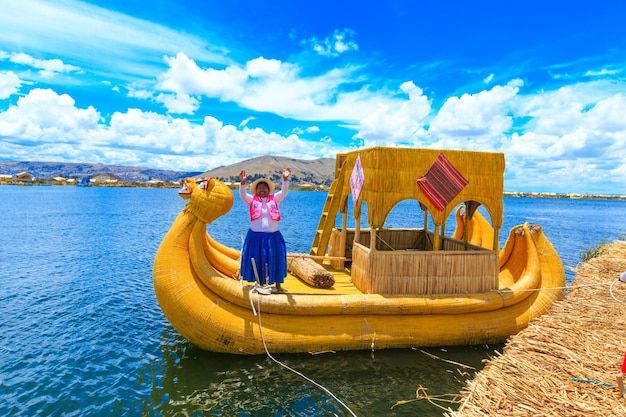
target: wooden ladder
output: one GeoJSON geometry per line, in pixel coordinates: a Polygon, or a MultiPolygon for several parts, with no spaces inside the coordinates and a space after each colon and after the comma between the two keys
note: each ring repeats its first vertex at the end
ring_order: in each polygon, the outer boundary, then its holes
{"type": "MultiPolygon", "coordinates": [[[[343,167],[345,160],[345,156],[341,155],[337,155],[337,160],[334,179],[329,190],[316,232],[310,252],[310,255],[319,256],[324,256],[334,227],[341,200],[343,195],[344,183],[343,167]]],[[[322,263],[322,260],[318,260],[318,263],[322,263]]]]}

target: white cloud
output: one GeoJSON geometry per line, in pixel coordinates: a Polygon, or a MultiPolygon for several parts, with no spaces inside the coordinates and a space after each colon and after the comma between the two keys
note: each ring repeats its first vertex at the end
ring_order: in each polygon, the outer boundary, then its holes
{"type": "Polygon", "coordinates": [[[588,128],[596,131],[601,130],[606,133],[617,134],[624,134],[626,131],[626,97],[621,94],[617,94],[599,101],[588,111],[586,120],[588,128]]]}
{"type": "Polygon", "coordinates": [[[21,87],[22,83],[18,76],[14,72],[10,71],[0,72],[0,100],[5,99],[18,92],[20,87],[21,87]]]}
{"type": "Polygon", "coordinates": [[[85,109],[79,109],[75,107],[74,99],[66,94],[60,95],[49,89],[33,89],[25,96],[19,99],[16,106],[10,107],[7,111],[0,113],[0,138],[15,143],[79,143],[99,130],[98,123],[100,116],[92,106],[85,109]]]}
{"type": "Polygon", "coordinates": [[[336,30],[329,36],[321,40],[315,37],[305,42],[311,45],[312,48],[317,54],[325,56],[337,56],[349,51],[357,51],[359,48],[357,43],[352,39],[355,35],[354,31],[349,29],[345,29],[342,31],[336,30]]]}
{"type": "Polygon", "coordinates": [[[314,148],[309,156],[306,150],[310,148],[297,135],[284,136],[258,128],[237,127],[225,124],[213,117],[206,116],[201,124],[194,124],[186,119],[170,117],[137,109],[114,113],[107,125],[92,106],[85,109],[77,108],[74,99],[66,94],[58,94],[49,89],[33,89],[15,105],[0,114],[0,157],[20,157],[25,160],[81,161],[148,166],[156,168],[183,170],[204,170],[264,154],[277,154],[302,158],[316,158],[319,150],[314,148]]]}
{"type": "Polygon", "coordinates": [[[514,133],[503,149],[507,157],[507,171],[511,186],[535,187],[536,190],[555,190],[565,192],[586,192],[592,189],[602,189],[606,194],[624,193],[623,186],[626,182],[626,174],[623,161],[626,160],[626,122],[622,116],[626,110],[626,99],[622,94],[618,94],[596,101],[584,92],[587,86],[572,86],[549,92],[540,92],[526,99],[519,108],[516,117],[532,117],[524,134],[514,133]]]}
{"type": "MultiPolygon", "coordinates": [[[[173,55],[182,50],[203,62],[226,64],[231,62],[224,48],[214,46],[207,40],[208,34],[204,37],[195,36],[160,25],[76,0],[65,0],[61,2],[52,0],[20,0],[19,2],[3,1],[0,16],[0,44],[12,45],[13,49],[32,54],[28,51],[37,51],[39,57],[62,56],[65,63],[80,62],[83,69],[97,68],[101,75],[106,73],[109,78],[117,79],[121,77],[130,80],[156,76],[164,67],[162,59],[163,55],[173,55]]],[[[53,67],[58,64],[41,59],[41,61],[53,67]]]]}
{"type": "Polygon", "coordinates": [[[12,63],[28,66],[40,70],[39,73],[44,79],[49,79],[53,77],[58,73],[76,72],[81,70],[79,67],[63,63],[63,61],[59,59],[50,59],[46,60],[36,59],[31,56],[24,53],[15,53],[10,56],[9,59],[12,63]]]}
{"type": "MultiPolygon", "coordinates": [[[[170,68],[158,77],[156,89],[176,95],[184,95],[196,97],[205,97],[226,102],[233,102],[246,109],[262,112],[269,112],[297,120],[333,120],[357,123],[364,115],[372,113],[379,107],[396,101],[378,93],[369,91],[367,87],[354,88],[355,85],[360,85],[363,80],[355,74],[360,68],[352,67],[330,70],[318,76],[301,77],[301,68],[294,64],[259,57],[249,61],[243,66],[232,65],[222,69],[207,68],[202,69],[184,53],[180,53],[173,57],[165,57],[170,68]]],[[[175,113],[182,109],[168,106],[176,101],[168,101],[160,96],[159,101],[165,104],[170,112],[175,113]]],[[[194,110],[190,107],[185,107],[186,113],[194,110]]]]}
{"type": "Polygon", "coordinates": [[[194,97],[184,94],[159,94],[154,100],[161,103],[167,108],[169,113],[180,114],[194,114],[200,106],[199,100],[194,97]]]}
{"type": "Polygon", "coordinates": [[[427,118],[431,111],[431,104],[429,98],[424,95],[422,90],[411,81],[402,84],[400,89],[409,99],[390,100],[382,104],[374,111],[362,119],[359,124],[359,130],[355,137],[365,139],[366,146],[379,144],[408,143],[414,143],[425,134],[424,126],[427,118]]]}
{"type": "Polygon", "coordinates": [[[578,124],[581,112],[585,105],[585,96],[574,88],[570,87],[562,87],[555,91],[541,92],[526,97],[520,101],[517,111],[517,115],[521,117],[531,117],[533,121],[531,125],[532,131],[539,134],[554,135],[561,135],[571,131],[572,127],[578,124]]]}
{"type": "Polygon", "coordinates": [[[577,87],[564,87],[552,92],[539,93],[527,99],[520,105],[516,117],[532,117],[527,127],[528,132],[521,136],[513,136],[510,149],[525,155],[533,148],[542,156],[555,158],[579,158],[604,157],[623,153],[622,149],[626,133],[626,121],[623,116],[626,111],[626,99],[622,94],[618,94],[599,100],[594,97],[590,97],[577,87]]]}
{"type": "Polygon", "coordinates": [[[489,90],[485,90],[475,94],[464,94],[460,97],[450,97],[440,109],[430,125],[429,132],[431,137],[443,139],[444,138],[471,139],[485,144],[493,143],[493,139],[501,139],[506,132],[510,130],[513,122],[509,103],[515,98],[523,84],[521,80],[513,80],[503,86],[498,85],[489,90]]]}
{"type": "Polygon", "coordinates": [[[255,117],[248,117],[240,122],[239,126],[240,128],[248,125],[249,122],[256,119],[255,117]]]}
{"type": "MultiPolygon", "coordinates": [[[[358,134],[367,146],[394,145],[413,141],[413,145],[460,149],[499,150],[505,153],[507,160],[507,189],[584,192],[593,187],[598,190],[623,190],[626,174],[623,162],[626,158],[626,122],[622,115],[626,113],[626,96],[617,94],[589,103],[590,97],[572,87],[520,96],[521,81],[513,80],[507,84],[474,94],[448,99],[437,112],[421,89],[410,82],[402,84],[398,95],[381,99],[381,105],[361,120],[358,134]],[[520,132],[507,133],[513,120],[522,119],[526,122],[520,132]]],[[[244,120],[237,126],[226,124],[212,116],[206,116],[199,125],[183,119],[135,109],[114,113],[107,124],[93,107],[79,108],[71,96],[48,89],[34,89],[0,114],[0,156],[39,160],[63,160],[129,164],[181,170],[204,170],[264,154],[277,154],[299,158],[332,157],[343,149],[327,135],[312,147],[295,133],[285,136],[258,128],[248,128],[247,123],[253,116],[244,120]]],[[[294,132],[319,133],[319,127],[314,125],[294,132]]]]}
{"type": "Polygon", "coordinates": [[[237,66],[229,66],[222,70],[218,70],[211,68],[204,70],[198,67],[195,61],[191,59],[184,53],[179,53],[173,58],[169,57],[165,57],[165,61],[169,65],[169,69],[158,77],[157,90],[172,92],[176,94],[189,95],[203,95],[210,98],[218,98],[224,101],[230,101],[237,100],[243,93],[243,87],[248,77],[247,73],[241,68],[237,66]]]}
{"type": "Polygon", "coordinates": [[[602,69],[598,71],[594,71],[590,70],[585,72],[584,76],[595,77],[602,77],[608,75],[615,75],[621,72],[621,70],[617,69],[612,70],[605,68],[602,69]]]}
{"type": "Polygon", "coordinates": [[[256,78],[272,78],[276,79],[287,78],[291,72],[297,72],[297,69],[292,70],[289,65],[285,65],[281,61],[274,59],[266,59],[262,57],[258,57],[247,62],[245,68],[248,76],[256,78]]]}

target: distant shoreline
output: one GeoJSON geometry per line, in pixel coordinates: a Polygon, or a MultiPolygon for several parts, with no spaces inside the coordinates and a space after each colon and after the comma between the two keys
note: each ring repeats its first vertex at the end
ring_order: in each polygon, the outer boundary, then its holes
{"type": "Polygon", "coordinates": [[[549,198],[572,199],[583,199],[590,200],[588,199],[599,200],[626,200],[626,195],[612,195],[590,194],[588,193],[584,194],[572,193],[548,193],[526,192],[510,192],[506,191],[502,194],[506,197],[515,197],[538,198],[549,198]]]}
{"type": "MultiPolygon", "coordinates": [[[[35,186],[50,186],[77,187],[123,187],[146,188],[169,188],[174,189],[180,187],[182,183],[178,182],[128,182],[124,181],[112,182],[96,182],[86,185],[82,185],[74,183],[55,183],[54,181],[40,180],[33,182],[21,182],[17,181],[7,182],[0,182],[0,185],[35,186]]],[[[521,192],[516,192],[504,191],[503,197],[522,198],[546,198],[569,199],[598,200],[626,200],[626,195],[603,195],[599,194],[555,193],[521,192]]],[[[328,191],[325,188],[317,189],[309,184],[302,186],[290,187],[290,189],[298,191],[328,191]]],[[[237,188],[232,186],[229,188],[237,188]]]]}

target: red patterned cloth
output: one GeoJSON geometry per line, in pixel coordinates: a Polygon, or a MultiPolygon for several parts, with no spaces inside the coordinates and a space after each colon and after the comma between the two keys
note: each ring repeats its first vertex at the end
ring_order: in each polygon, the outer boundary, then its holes
{"type": "Polygon", "coordinates": [[[458,194],[469,182],[450,162],[442,153],[437,158],[426,174],[418,179],[417,183],[421,190],[432,204],[440,211],[444,209],[458,194]]]}

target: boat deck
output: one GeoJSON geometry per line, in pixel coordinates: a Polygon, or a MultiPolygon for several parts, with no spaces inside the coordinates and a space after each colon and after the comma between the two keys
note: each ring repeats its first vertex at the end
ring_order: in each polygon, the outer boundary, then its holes
{"type": "Polygon", "coordinates": [[[352,282],[351,277],[348,270],[338,271],[327,265],[325,265],[326,269],[332,274],[335,280],[335,283],[333,287],[328,289],[318,288],[308,284],[293,274],[289,273],[285,279],[283,286],[289,293],[324,294],[340,295],[357,294],[363,294],[360,290],[356,288],[352,282]]]}

